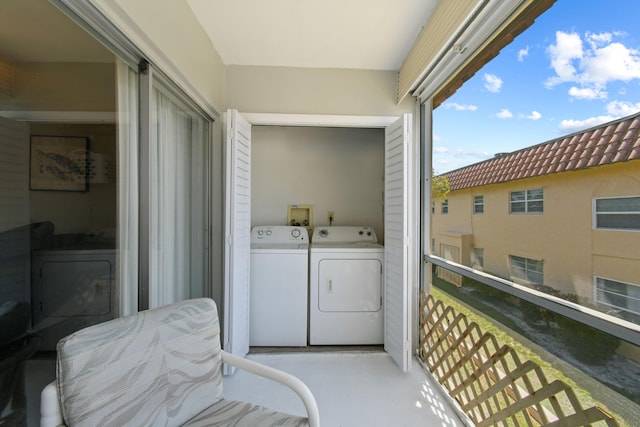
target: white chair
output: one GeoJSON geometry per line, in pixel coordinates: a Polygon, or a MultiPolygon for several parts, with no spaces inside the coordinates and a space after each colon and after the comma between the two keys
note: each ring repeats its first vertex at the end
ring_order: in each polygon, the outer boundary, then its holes
{"type": "Polygon", "coordinates": [[[57,346],[57,379],[43,389],[41,397],[41,427],[66,425],[162,426],[319,426],[319,412],[313,395],[304,383],[292,375],[227,353],[220,348],[220,332],[217,309],[212,299],[202,298],[186,301],[142,312],[86,328],[62,339],[57,346]],[[253,404],[223,399],[222,363],[229,364],[281,383],[293,389],[302,398],[308,416],[296,416],[275,411],[253,404]]]}

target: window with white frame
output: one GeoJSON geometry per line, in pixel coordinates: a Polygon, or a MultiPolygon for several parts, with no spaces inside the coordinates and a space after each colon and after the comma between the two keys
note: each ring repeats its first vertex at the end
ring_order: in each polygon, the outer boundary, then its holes
{"type": "Polygon", "coordinates": [[[471,254],[471,263],[473,268],[478,269],[482,269],[484,266],[484,249],[482,248],[473,248],[473,250],[471,254]]]}
{"type": "Polygon", "coordinates": [[[625,315],[623,317],[636,322],[640,321],[640,285],[617,281],[595,276],[595,300],[598,305],[607,307],[618,311],[622,311],[625,315]]]}
{"type": "Polygon", "coordinates": [[[449,205],[448,204],[448,199],[444,199],[442,202],[441,209],[441,213],[443,214],[447,214],[448,212],[449,205]]]}
{"type": "Polygon", "coordinates": [[[632,197],[600,198],[594,199],[593,207],[594,211],[594,229],[624,230],[633,230],[640,231],[640,196],[634,196],[632,197]]]}
{"type": "Polygon", "coordinates": [[[509,255],[511,279],[516,282],[537,285],[541,285],[544,283],[543,272],[543,261],[513,255],[509,255]]]}
{"type": "Polygon", "coordinates": [[[543,189],[533,189],[531,190],[516,191],[510,193],[510,213],[514,214],[543,213],[543,189]]]}
{"type": "Polygon", "coordinates": [[[474,214],[480,214],[484,213],[484,196],[480,195],[478,196],[474,196],[474,200],[473,211],[474,214]]]}

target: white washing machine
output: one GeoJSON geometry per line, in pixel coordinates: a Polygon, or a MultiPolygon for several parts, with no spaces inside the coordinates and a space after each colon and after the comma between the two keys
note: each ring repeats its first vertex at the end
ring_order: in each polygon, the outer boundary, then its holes
{"type": "Polygon", "coordinates": [[[295,346],[299,347],[307,345],[308,317],[308,257],[309,241],[307,229],[303,227],[285,226],[257,226],[252,229],[251,236],[250,273],[250,346],[295,346]]]}
{"type": "Polygon", "coordinates": [[[310,306],[309,310],[310,334],[309,340],[311,345],[366,345],[383,344],[383,272],[384,250],[371,227],[347,226],[314,227],[309,257],[310,261],[310,306]]]}

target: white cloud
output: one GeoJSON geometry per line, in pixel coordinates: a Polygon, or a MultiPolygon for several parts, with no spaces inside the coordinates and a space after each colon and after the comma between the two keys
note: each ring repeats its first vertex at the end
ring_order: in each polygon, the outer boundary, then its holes
{"type": "Polygon", "coordinates": [[[582,40],[578,34],[574,33],[569,34],[561,31],[556,31],[556,44],[549,45],[548,51],[551,61],[551,65],[557,75],[548,79],[545,85],[551,87],[566,81],[576,81],[577,71],[573,64],[574,60],[583,58],[583,53],[582,40]]]}
{"type": "Polygon", "coordinates": [[[591,100],[596,99],[606,99],[609,94],[600,87],[585,87],[579,88],[574,86],[569,89],[569,95],[574,98],[591,100]]]}
{"type": "Polygon", "coordinates": [[[534,110],[535,111],[532,111],[530,115],[526,116],[526,118],[531,120],[536,121],[540,119],[542,117],[540,113],[534,110]]]}
{"type": "Polygon", "coordinates": [[[484,76],[485,83],[484,86],[488,91],[494,93],[498,93],[500,90],[502,86],[503,82],[499,77],[493,74],[487,73],[485,73],[484,76]]]}
{"type": "Polygon", "coordinates": [[[640,78],[640,52],[633,49],[629,49],[620,43],[611,43],[603,47],[593,50],[582,62],[583,71],[581,78],[586,82],[590,82],[602,84],[617,80],[628,81],[636,78],[640,78]]]}
{"type": "Polygon", "coordinates": [[[612,116],[608,115],[606,116],[601,116],[593,117],[582,120],[576,120],[570,119],[562,120],[557,128],[563,133],[571,133],[596,126],[608,122],[617,118],[612,116]]]}
{"type": "Polygon", "coordinates": [[[590,45],[592,49],[596,49],[598,46],[602,46],[612,42],[613,34],[608,32],[595,34],[595,33],[588,32],[584,35],[586,40],[590,45]]]}
{"type": "Polygon", "coordinates": [[[550,88],[563,83],[575,83],[569,90],[569,95],[577,99],[606,99],[608,95],[606,88],[607,84],[614,81],[622,81],[627,82],[634,79],[640,79],[640,51],[628,48],[621,43],[613,40],[617,37],[624,36],[624,33],[587,33],[582,37],[576,33],[567,33],[557,30],[555,43],[550,45],[547,50],[555,75],[545,80],[545,87],[550,88]]]}
{"type": "Polygon", "coordinates": [[[507,109],[502,109],[500,112],[496,113],[496,117],[501,119],[505,119],[512,118],[513,116],[513,114],[507,109]]]}
{"type": "Polygon", "coordinates": [[[631,115],[640,111],[640,103],[633,103],[621,101],[612,101],[607,104],[607,112],[612,115],[620,117],[631,115]]]}
{"type": "Polygon", "coordinates": [[[640,112],[640,102],[636,103],[621,101],[612,101],[607,104],[606,109],[608,114],[589,118],[581,120],[570,119],[562,120],[557,128],[563,133],[570,133],[575,132],[603,124],[607,122],[640,112]]]}
{"type": "Polygon", "coordinates": [[[527,57],[529,53],[529,46],[527,46],[527,47],[518,51],[518,60],[519,62],[523,62],[525,57],[527,57]]]}
{"type": "Polygon", "coordinates": [[[434,147],[433,150],[436,153],[442,154],[446,153],[450,151],[448,148],[444,147],[434,147]]]}
{"type": "Polygon", "coordinates": [[[454,108],[457,111],[475,111],[479,108],[475,105],[469,104],[470,105],[465,104],[451,103],[447,103],[443,106],[448,109],[454,108]]]}

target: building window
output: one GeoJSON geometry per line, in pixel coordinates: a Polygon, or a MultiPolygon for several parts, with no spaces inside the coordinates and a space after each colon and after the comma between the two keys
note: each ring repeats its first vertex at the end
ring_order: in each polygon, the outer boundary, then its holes
{"type": "Polygon", "coordinates": [[[448,199],[444,199],[442,202],[441,211],[442,214],[447,214],[448,212],[448,199]]]}
{"type": "Polygon", "coordinates": [[[599,229],[634,230],[640,231],[640,196],[630,197],[606,198],[594,199],[594,228],[599,229]]]}
{"type": "Polygon", "coordinates": [[[515,214],[538,213],[543,213],[543,189],[535,189],[531,190],[510,192],[510,213],[515,214]]]}
{"type": "Polygon", "coordinates": [[[636,322],[640,321],[640,285],[621,282],[596,276],[595,281],[595,298],[598,305],[607,307],[620,312],[622,318],[627,320],[636,322]]]}
{"type": "Polygon", "coordinates": [[[484,249],[482,248],[473,248],[473,250],[471,254],[472,260],[471,258],[471,263],[473,268],[482,270],[484,266],[484,249]]]}
{"type": "Polygon", "coordinates": [[[511,255],[509,256],[510,264],[511,279],[516,282],[535,285],[543,285],[543,260],[537,260],[511,255]]]}
{"type": "Polygon", "coordinates": [[[473,213],[476,214],[480,214],[484,213],[484,196],[474,196],[474,200],[473,213]]]}

